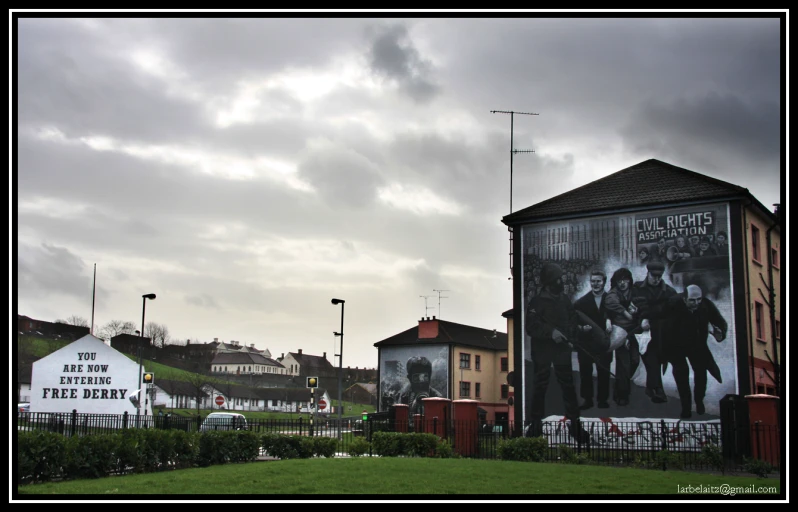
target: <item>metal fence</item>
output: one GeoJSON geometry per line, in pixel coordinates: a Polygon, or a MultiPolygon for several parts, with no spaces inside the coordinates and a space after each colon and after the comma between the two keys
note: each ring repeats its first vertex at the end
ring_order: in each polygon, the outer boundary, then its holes
{"type": "Polygon", "coordinates": [[[547,461],[563,461],[575,454],[594,464],[658,467],[665,464],[673,468],[696,469],[713,469],[701,457],[703,446],[716,445],[724,455],[729,471],[735,471],[748,458],[765,460],[778,469],[780,458],[780,431],[778,426],[755,423],[745,428],[724,425],[719,422],[680,422],[672,423],[647,421],[623,423],[603,422],[583,422],[573,425],[565,421],[544,422],[535,426],[525,425],[517,431],[514,422],[468,421],[418,417],[402,423],[384,415],[369,415],[365,422],[359,417],[334,418],[258,419],[237,420],[167,415],[145,416],[129,415],[85,414],[74,412],[70,413],[18,413],[17,424],[19,430],[47,430],[69,436],[108,433],[128,428],[178,429],[189,432],[200,432],[208,430],[248,430],[253,432],[292,435],[338,437],[338,455],[347,455],[352,441],[361,437],[370,442],[375,432],[420,432],[433,433],[446,440],[461,457],[499,460],[499,445],[503,440],[518,436],[531,437],[543,436],[548,442],[547,461]]]}

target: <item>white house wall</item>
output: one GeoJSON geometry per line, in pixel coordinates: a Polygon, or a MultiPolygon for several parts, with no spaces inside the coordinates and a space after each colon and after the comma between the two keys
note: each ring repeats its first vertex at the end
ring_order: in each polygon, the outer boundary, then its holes
{"type": "MultiPolygon", "coordinates": [[[[31,412],[69,412],[107,414],[136,414],[136,408],[128,398],[139,388],[139,365],[123,354],[92,335],[87,335],[33,363],[32,367],[30,401],[31,405],[31,412]]],[[[141,414],[151,414],[151,403],[146,409],[143,396],[141,414]]]]}

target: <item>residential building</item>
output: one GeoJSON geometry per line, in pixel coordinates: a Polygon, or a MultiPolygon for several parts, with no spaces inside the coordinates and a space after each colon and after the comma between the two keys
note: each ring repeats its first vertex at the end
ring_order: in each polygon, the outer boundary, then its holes
{"type": "Polygon", "coordinates": [[[403,403],[409,405],[411,414],[421,411],[421,398],[440,396],[452,400],[468,399],[477,401],[482,416],[489,421],[507,421],[509,416],[507,375],[510,369],[507,348],[507,335],[502,332],[437,319],[433,316],[421,319],[416,326],[382,340],[373,345],[378,348],[379,394],[379,411],[386,411],[392,404],[403,403]],[[429,368],[428,377],[419,377],[418,373],[426,373],[416,368],[429,368]]]}
{"type": "Polygon", "coordinates": [[[257,375],[269,374],[280,375],[287,375],[285,367],[280,363],[259,353],[247,352],[221,352],[216,355],[210,364],[210,371],[214,374],[257,375]]]}
{"type": "MultiPolygon", "coordinates": [[[[535,361],[529,327],[546,324],[536,311],[537,297],[544,292],[543,269],[548,268],[549,282],[554,263],[560,269],[563,292],[572,302],[588,294],[590,274],[596,268],[608,276],[604,291],[609,291],[611,275],[623,267],[633,275],[632,293],[641,300],[634,317],[639,324],[631,337],[624,335],[607,342],[607,352],[612,354],[610,404],[602,410],[588,407],[579,412],[583,419],[620,418],[624,417],[718,422],[720,400],[729,394],[749,394],[764,390],[778,393],[778,363],[784,359],[781,341],[781,246],[779,217],[754,198],[747,189],[654,159],[650,159],[585,185],[507,215],[502,219],[512,232],[513,309],[510,318],[519,319],[519,328],[513,329],[514,395],[515,419],[519,427],[538,417],[533,411],[535,361]],[[689,318],[678,303],[687,304],[688,292],[703,299],[702,311],[708,311],[710,301],[718,312],[706,340],[697,338],[687,349],[672,333],[689,318]],[[629,358],[629,351],[639,351],[644,356],[630,378],[631,392],[627,400],[617,400],[616,376],[619,357],[629,358]],[[686,359],[691,347],[701,347],[701,358],[686,359]],[[662,296],[653,297],[645,286],[658,287],[662,296]],[[700,251],[683,242],[689,238],[698,246],[712,247],[700,251]]],[[[544,419],[562,419],[570,406],[552,371],[548,379],[541,379],[538,407],[544,409],[544,419]]],[[[584,392],[580,386],[586,378],[596,383],[598,362],[590,374],[580,374],[577,352],[572,352],[573,385],[577,395],[584,392]]],[[[698,337],[701,327],[690,336],[698,337]]]]}

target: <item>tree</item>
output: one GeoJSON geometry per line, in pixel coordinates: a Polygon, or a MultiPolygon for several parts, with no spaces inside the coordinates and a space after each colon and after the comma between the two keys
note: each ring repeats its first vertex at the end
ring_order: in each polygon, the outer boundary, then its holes
{"type": "Polygon", "coordinates": [[[215,383],[212,377],[199,373],[190,373],[187,376],[186,381],[191,386],[192,396],[195,399],[198,416],[200,413],[200,407],[202,399],[207,395],[204,389],[207,385],[215,383]]]}
{"type": "Polygon", "coordinates": [[[114,337],[120,334],[135,334],[136,330],[136,325],[134,322],[118,320],[111,320],[102,327],[100,331],[100,335],[101,337],[109,340],[114,337]]]}
{"type": "Polygon", "coordinates": [[[145,336],[151,339],[154,346],[162,347],[169,342],[169,332],[166,325],[153,322],[150,322],[145,325],[145,336]]]}
{"type": "Polygon", "coordinates": [[[55,323],[59,323],[76,326],[85,327],[89,327],[89,322],[85,318],[75,315],[71,315],[65,320],[60,319],[55,321],[55,323]]]}

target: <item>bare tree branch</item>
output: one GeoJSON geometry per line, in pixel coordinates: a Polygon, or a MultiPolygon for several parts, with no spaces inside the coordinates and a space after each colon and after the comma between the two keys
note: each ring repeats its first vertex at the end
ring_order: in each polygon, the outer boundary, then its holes
{"type": "Polygon", "coordinates": [[[59,319],[54,322],[59,323],[76,326],[85,327],[89,327],[89,322],[85,318],[75,315],[71,315],[65,320],[59,319]]]}
{"type": "Polygon", "coordinates": [[[145,337],[149,337],[152,341],[153,345],[157,347],[163,347],[169,341],[169,332],[167,326],[164,324],[160,324],[153,322],[148,322],[145,327],[145,337]]]}
{"type": "Polygon", "coordinates": [[[114,337],[120,334],[135,334],[136,330],[136,325],[134,322],[118,320],[111,320],[102,327],[100,331],[101,337],[109,340],[114,337]]]}

